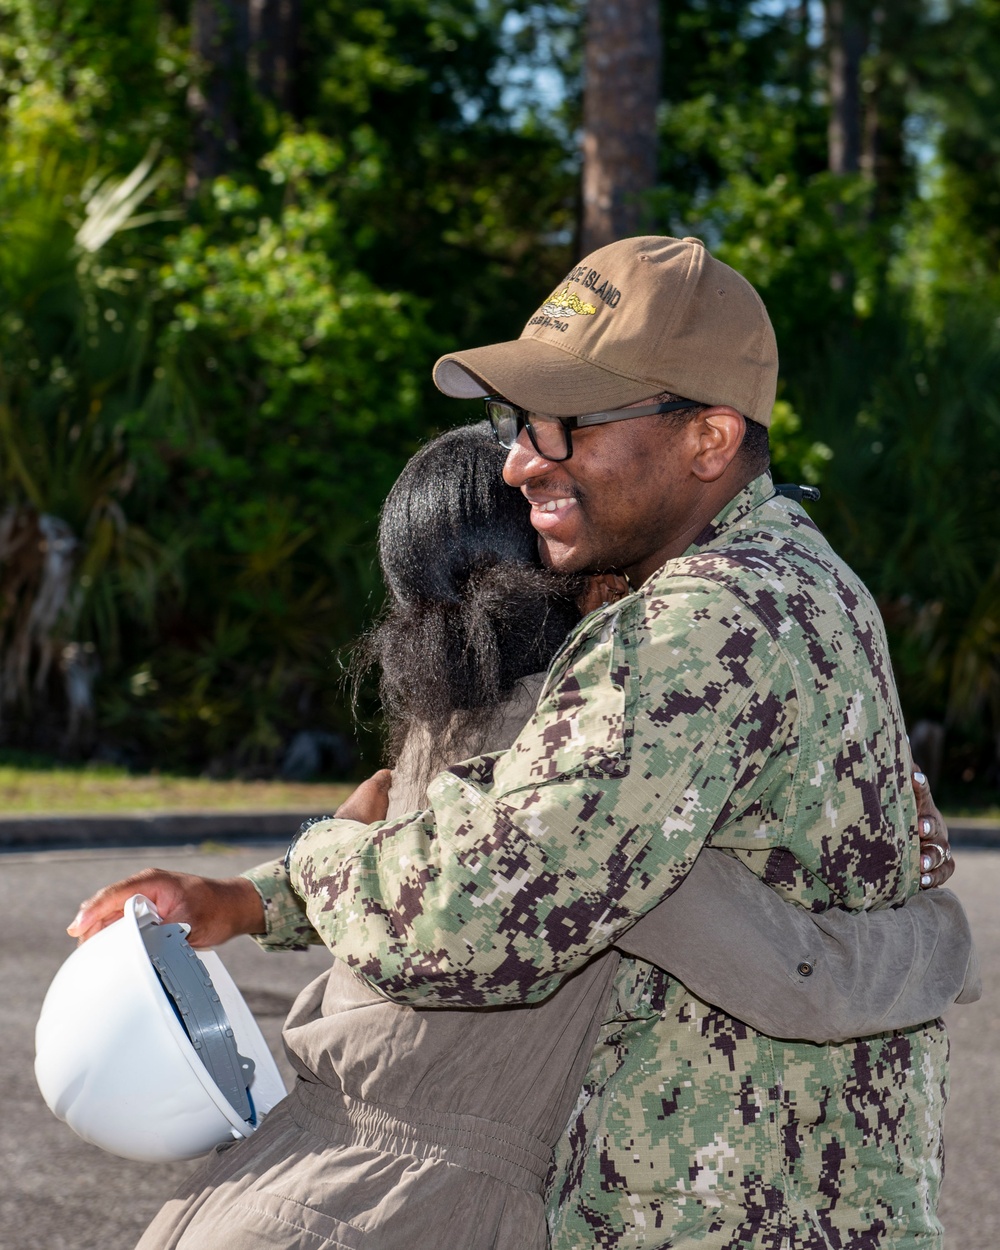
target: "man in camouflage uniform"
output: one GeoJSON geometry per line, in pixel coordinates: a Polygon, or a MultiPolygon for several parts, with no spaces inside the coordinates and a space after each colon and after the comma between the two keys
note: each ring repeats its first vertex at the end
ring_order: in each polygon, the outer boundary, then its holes
{"type": "MultiPolygon", "coordinates": [[[[510,751],[453,767],[431,783],[429,811],[370,829],[345,818],[319,822],[303,835],[289,857],[290,881],[326,944],[393,999],[414,1004],[487,1005],[539,1000],[678,885],[706,843],[729,849],[782,894],[811,910],[881,908],[900,903],[920,886],[907,746],[880,617],[870,596],[797,504],[777,496],[749,445],[770,419],[778,361],[769,319],[753,288],[693,240],[642,238],[603,248],[569,275],[559,311],[539,311],[518,341],[447,356],[435,369],[440,388],[459,397],[498,393],[491,416],[512,447],[504,476],[530,500],[544,560],[555,568],[624,571],[633,593],[584,619],[551,668],[536,714],[510,751]],[[616,411],[679,398],[707,405],[673,419],[616,411]],[[611,422],[551,422],[526,414],[576,415],[611,409],[611,422]],[[566,425],[573,427],[570,459],[559,459],[566,425]]],[[[556,1250],[588,1246],[924,1247],[941,1244],[935,1210],[941,1175],[948,1042],[941,1022],[837,1046],[780,1042],[755,1033],[647,963],[624,959],[614,1002],[551,1184],[551,1231],[556,1250]]],[[[269,928],[274,943],[303,923],[292,910],[284,926],[274,883],[259,882],[274,904],[269,928]]],[[[377,815],[361,801],[344,815],[377,815]]]]}
{"type": "MultiPolygon", "coordinates": [[[[290,849],[285,866],[252,878],[266,905],[269,946],[294,945],[308,928],[389,998],[412,1004],[481,1006],[538,1001],[679,885],[705,844],[726,848],[782,895],[813,911],[893,907],[920,887],[920,869],[907,746],[879,613],[867,592],[796,503],[776,495],[766,468],[766,436],[776,385],[777,353],[767,312],[749,284],[694,241],[639,237],[603,248],[573,270],[515,341],[451,355],[437,363],[436,382],[455,397],[487,396],[494,427],[510,449],[504,476],[529,499],[543,557],[555,569],[623,572],[632,591],[584,618],[552,665],[534,717],[509,751],[457,764],[430,783],[428,811],[370,827],[384,812],[384,778],[371,779],[338,814],[309,827],[290,849]]],[[[550,1220],[554,1250],[588,1247],[837,1248],[937,1246],[948,1040],[941,1022],[831,1046],[776,1041],[711,1006],[651,964],[623,958],[608,1018],[550,1181],[550,1220]]],[[[813,968],[804,961],[789,974],[805,983],[813,968]]]]}

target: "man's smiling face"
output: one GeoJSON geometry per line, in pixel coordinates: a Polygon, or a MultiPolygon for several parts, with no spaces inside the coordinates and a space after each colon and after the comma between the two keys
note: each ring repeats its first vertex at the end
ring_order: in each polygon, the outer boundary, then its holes
{"type": "Polygon", "coordinates": [[[504,467],[504,480],[520,489],[531,505],[531,522],[538,533],[541,558],[547,566],[562,572],[596,572],[614,569],[624,572],[637,586],[672,556],[681,554],[690,541],[687,534],[698,484],[689,471],[694,437],[690,426],[665,422],[658,415],[574,430],[572,458],[559,462],[548,461],[535,451],[523,430],[504,467]]]}

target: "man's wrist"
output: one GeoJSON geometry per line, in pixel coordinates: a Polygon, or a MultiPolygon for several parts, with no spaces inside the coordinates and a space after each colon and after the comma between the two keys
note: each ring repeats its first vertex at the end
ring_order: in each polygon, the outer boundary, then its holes
{"type": "Polygon", "coordinates": [[[233,936],[246,935],[257,936],[267,932],[264,902],[253,883],[244,877],[236,877],[221,880],[216,884],[223,897],[220,901],[233,926],[233,936]]]}

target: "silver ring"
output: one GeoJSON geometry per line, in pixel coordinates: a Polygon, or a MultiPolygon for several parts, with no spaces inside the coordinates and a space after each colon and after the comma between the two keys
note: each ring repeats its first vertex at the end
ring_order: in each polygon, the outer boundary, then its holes
{"type": "Polygon", "coordinates": [[[942,866],[950,857],[950,848],[946,848],[940,844],[935,842],[923,842],[921,848],[922,852],[929,853],[931,849],[938,852],[939,858],[937,863],[931,866],[932,871],[942,866]]]}

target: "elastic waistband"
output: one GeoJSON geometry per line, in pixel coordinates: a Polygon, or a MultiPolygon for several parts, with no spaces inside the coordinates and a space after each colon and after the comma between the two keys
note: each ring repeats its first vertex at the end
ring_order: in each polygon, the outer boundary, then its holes
{"type": "Polygon", "coordinates": [[[543,1141],[510,1125],[469,1115],[444,1113],[422,1108],[389,1109],[357,1100],[322,1085],[299,1079],[289,1098],[289,1113],[298,1126],[335,1144],[355,1144],[378,1150],[424,1158],[436,1157],[451,1165],[485,1175],[533,1193],[541,1193],[550,1164],[551,1150],[543,1141]]]}

